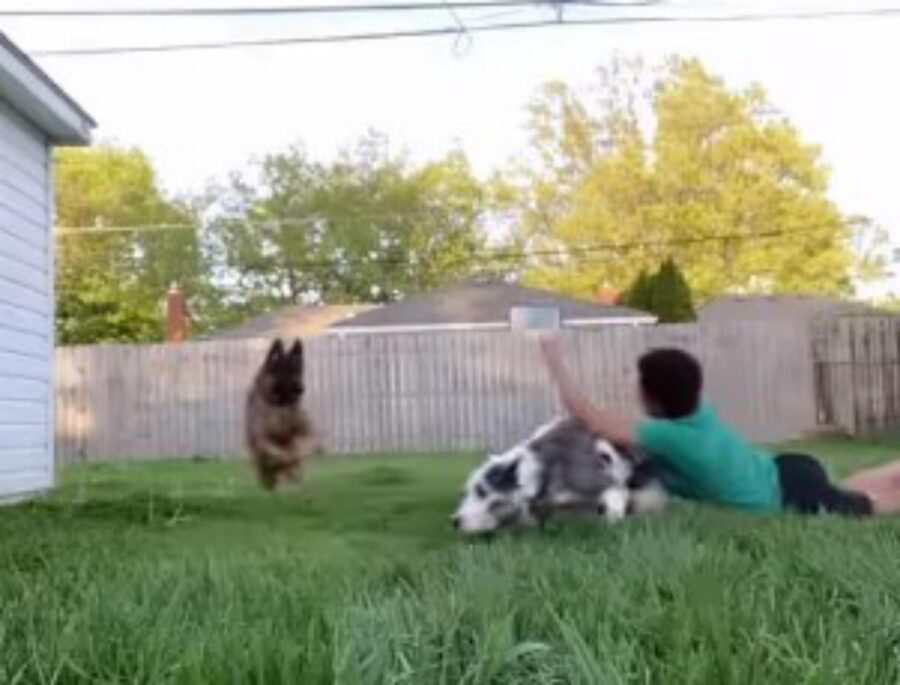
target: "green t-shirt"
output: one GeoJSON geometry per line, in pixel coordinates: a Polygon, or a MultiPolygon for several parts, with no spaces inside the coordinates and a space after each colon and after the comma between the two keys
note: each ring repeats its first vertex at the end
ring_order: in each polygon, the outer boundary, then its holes
{"type": "Polygon", "coordinates": [[[637,443],[661,461],[663,482],[672,493],[690,499],[709,501],[746,509],[759,510],[776,510],[782,507],[781,489],[775,462],[771,456],[755,449],[732,429],[720,420],[712,407],[704,402],[692,415],[678,419],[645,419],[638,424],[637,443]]]}

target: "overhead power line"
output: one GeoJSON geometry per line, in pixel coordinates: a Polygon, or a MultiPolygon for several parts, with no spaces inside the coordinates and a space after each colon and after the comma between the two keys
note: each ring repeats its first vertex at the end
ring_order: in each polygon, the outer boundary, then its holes
{"type": "Polygon", "coordinates": [[[177,7],[50,9],[39,10],[31,9],[0,9],[0,16],[34,18],[97,18],[186,17],[280,15],[419,12],[423,11],[472,10],[503,7],[529,7],[569,5],[578,5],[609,8],[624,8],[648,6],[658,4],[661,0],[492,0],[470,1],[450,0],[446,2],[420,2],[324,4],[224,7],[177,7]]]}
{"type": "MultiPolygon", "coordinates": [[[[442,266],[488,268],[510,262],[522,262],[529,259],[554,258],[563,258],[579,264],[596,264],[606,262],[609,258],[631,250],[650,249],[661,249],[719,242],[739,242],[794,237],[798,235],[811,233],[819,229],[833,227],[833,223],[822,222],[792,229],[776,230],[752,234],[728,233],[660,240],[648,240],[613,242],[604,242],[560,248],[524,249],[494,248],[460,256],[442,264],[442,266]]],[[[357,267],[419,266],[424,262],[412,255],[384,256],[374,255],[368,256],[338,257],[325,260],[310,260],[292,261],[291,266],[298,269],[327,269],[336,273],[357,267]]],[[[175,230],[175,226],[168,226],[166,230],[175,230]]],[[[60,292],[71,292],[63,288],[60,292]]],[[[194,231],[198,227],[190,226],[194,231]]],[[[144,230],[149,227],[138,227],[144,230]]]]}
{"type": "Polygon", "coordinates": [[[82,235],[97,235],[127,233],[147,233],[181,231],[188,231],[197,232],[202,228],[194,224],[160,224],[156,225],[126,226],[99,226],[69,227],[59,226],[54,229],[54,234],[58,237],[64,237],[82,235]]]}
{"type": "MultiPolygon", "coordinates": [[[[59,238],[74,236],[91,235],[95,236],[127,233],[134,234],[138,233],[201,232],[208,226],[192,223],[176,223],[174,224],[155,224],[128,226],[85,226],[81,227],[59,226],[54,227],[54,235],[59,238]]],[[[304,226],[313,226],[320,222],[328,222],[330,218],[322,216],[307,216],[303,217],[263,220],[224,219],[208,223],[209,228],[238,228],[246,230],[253,229],[304,226]]],[[[437,218],[441,213],[434,211],[418,211],[399,214],[360,214],[343,216],[337,221],[380,221],[392,219],[437,218]]],[[[772,235],[768,233],[750,234],[727,234],[723,236],[699,236],[689,240],[716,240],[740,237],[767,237],[811,231],[833,226],[833,221],[814,224],[808,224],[796,229],[784,229],[776,231],[772,235]]],[[[515,216],[515,212],[489,212],[491,216],[498,218],[515,216]]],[[[851,218],[844,222],[851,225],[861,223],[851,218]]]]}
{"type": "MultiPolygon", "coordinates": [[[[564,248],[554,248],[523,250],[496,249],[461,257],[451,263],[460,265],[474,263],[519,261],[534,258],[561,258],[572,259],[580,263],[589,263],[599,261],[595,255],[605,253],[619,253],[644,249],[658,249],[721,242],[741,242],[794,236],[830,226],[833,224],[821,224],[814,226],[807,226],[801,229],[762,232],[754,234],[716,234],[705,236],[691,236],[677,239],[611,242],[572,246],[564,248]]],[[[371,260],[356,260],[348,265],[378,263],[388,265],[401,265],[409,263],[408,259],[383,258],[371,260]]],[[[327,262],[321,262],[316,266],[323,268],[338,266],[346,267],[348,264],[336,260],[327,262]]]]}
{"type": "MultiPolygon", "coordinates": [[[[721,242],[742,242],[789,237],[810,233],[823,228],[833,227],[834,223],[819,223],[792,229],[774,230],[751,234],[733,233],[724,233],[701,236],[686,236],[681,238],[612,242],[603,242],[565,247],[521,250],[505,248],[488,249],[459,257],[460,264],[516,261],[534,258],[563,258],[590,261],[597,253],[618,253],[640,249],[658,249],[721,242]]],[[[356,265],[360,266],[369,265],[395,266],[412,265],[416,263],[409,255],[397,256],[381,256],[376,253],[370,256],[361,256],[323,260],[306,260],[294,263],[297,268],[344,268],[356,265]]]]}
{"type": "MultiPolygon", "coordinates": [[[[755,23],[779,21],[825,20],[847,18],[883,18],[900,16],[900,6],[842,10],[813,10],[801,12],[732,14],[728,15],[670,15],[628,16],[593,18],[562,18],[554,20],[484,24],[467,26],[466,33],[493,33],[545,28],[636,25],[755,23]]],[[[193,43],[176,43],[155,45],[49,49],[32,51],[33,55],[39,57],[74,56],[93,56],[211,50],[299,45],[375,42],[398,39],[458,36],[461,30],[458,25],[433,28],[302,36],[193,43]]]]}
{"type": "MultiPolygon", "coordinates": [[[[59,237],[78,235],[97,235],[123,233],[148,233],[180,231],[198,232],[205,227],[201,224],[191,223],[174,223],[170,224],[153,224],[130,226],[84,226],[80,227],[60,226],[55,227],[54,232],[59,237]]],[[[292,218],[247,220],[238,218],[227,217],[213,221],[208,225],[220,227],[224,225],[230,228],[239,227],[243,229],[276,228],[302,226],[314,226],[321,222],[335,221],[325,216],[303,216],[292,218]]],[[[395,219],[438,218],[449,214],[436,209],[422,210],[399,213],[349,213],[341,217],[336,221],[383,221],[395,219]]],[[[512,216],[514,212],[491,212],[492,217],[512,216]]],[[[476,212],[476,216],[482,216],[484,212],[476,212]]]]}

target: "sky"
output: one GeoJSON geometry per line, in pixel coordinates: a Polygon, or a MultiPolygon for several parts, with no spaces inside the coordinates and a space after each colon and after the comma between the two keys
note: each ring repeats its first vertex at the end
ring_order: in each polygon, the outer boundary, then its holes
{"type": "MultiPolygon", "coordinates": [[[[616,55],[641,55],[651,62],[672,53],[698,57],[733,88],[761,82],[777,109],[795,123],[806,141],[819,144],[833,172],[831,194],[844,211],[871,216],[900,244],[900,134],[900,94],[892,65],[900,64],[900,17],[737,23],[569,27],[472,36],[459,42],[450,37],[371,43],[261,48],[123,56],[40,57],[36,60],[99,121],[98,139],[139,146],[151,156],[169,192],[201,191],[209,181],[246,165],[250,159],[301,140],[313,155],[326,159],[370,129],[386,132],[395,147],[406,150],[414,159],[428,159],[459,146],[479,173],[488,174],[527,147],[524,106],[542,82],[558,78],[579,86],[589,82],[593,68],[616,55]]],[[[241,39],[454,25],[449,12],[428,14],[329,18],[309,17],[88,19],[0,18],[0,28],[25,50],[241,39]]],[[[898,0],[791,1],[672,0],[644,10],[590,9],[590,13],[687,15],[774,12],[828,8],[899,7],[898,0]]],[[[252,5],[252,0],[105,0],[0,0],[0,10],[21,8],[252,5]]],[[[536,19],[550,16],[547,9],[499,10],[495,8],[464,11],[465,24],[536,19]]],[[[261,4],[303,4],[314,0],[272,0],[261,4]]]]}

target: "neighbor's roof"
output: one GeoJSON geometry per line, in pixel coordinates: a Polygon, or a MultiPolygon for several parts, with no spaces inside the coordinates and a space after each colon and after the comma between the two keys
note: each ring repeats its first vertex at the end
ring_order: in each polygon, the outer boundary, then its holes
{"type": "Polygon", "coordinates": [[[91,130],[97,125],[92,117],[6,36],[0,31],[0,101],[4,101],[20,114],[39,128],[56,144],[86,144],[90,142],[91,130]]]}
{"type": "Polygon", "coordinates": [[[877,310],[863,303],[816,295],[729,295],[714,299],[700,309],[697,318],[702,322],[726,322],[789,319],[793,320],[802,319],[812,320],[822,316],[842,316],[854,314],[878,314],[877,310]]]}
{"type": "Polygon", "coordinates": [[[309,337],[319,334],[336,322],[367,310],[368,306],[356,305],[344,305],[310,306],[298,305],[284,307],[274,311],[254,317],[235,327],[205,337],[204,339],[215,340],[262,338],[271,339],[278,337],[288,338],[309,337]]]}
{"type": "Polygon", "coordinates": [[[577,299],[542,290],[501,282],[477,283],[467,282],[410,296],[402,300],[363,313],[332,325],[334,331],[362,328],[508,323],[511,307],[537,307],[558,308],[562,322],[575,320],[584,321],[647,319],[650,315],[627,307],[604,305],[597,302],[577,299]]]}

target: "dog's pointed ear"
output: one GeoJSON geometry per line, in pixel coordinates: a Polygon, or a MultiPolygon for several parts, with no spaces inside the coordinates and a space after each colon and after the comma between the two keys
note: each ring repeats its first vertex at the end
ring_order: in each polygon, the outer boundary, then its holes
{"type": "Polygon", "coordinates": [[[294,367],[302,373],[304,358],[304,353],[302,341],[297,338],[288,353],[288,358],[294,367]]]}
{"type": "Polygon", "coordinates": [[[265,363],[268,367],[284,357],[284,346],[282,341],[280,338],[276,338],[271,345],[266,357],[265,363]]]}

